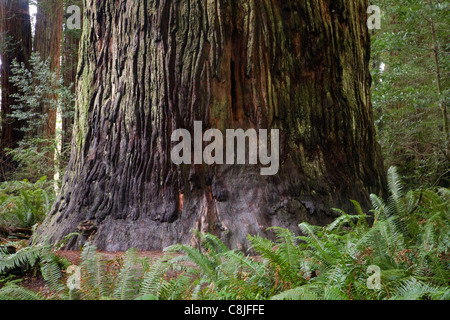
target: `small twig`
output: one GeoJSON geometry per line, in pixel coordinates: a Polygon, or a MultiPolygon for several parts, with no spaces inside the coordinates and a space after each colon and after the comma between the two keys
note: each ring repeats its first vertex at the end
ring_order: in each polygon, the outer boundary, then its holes
{"type": "Polygon", "coordinates": [[[415,206],[408,214],[409,215],[410,215],[415,212],[418,208],[423,196],[423,189],[422,191],[421,189],[419,198],[415,206]]]}

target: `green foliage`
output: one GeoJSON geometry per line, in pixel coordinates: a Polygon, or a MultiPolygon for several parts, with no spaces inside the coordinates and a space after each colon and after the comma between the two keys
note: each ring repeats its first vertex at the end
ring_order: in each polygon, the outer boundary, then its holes
{"type": "Polygon", "coordinates": [[[274,290],[281,289],[281,290],[296,286],[304,283],[304,280],[301,276],[301,267],[298,263],[299,257],[301,253],[301,248],[298,237],[295,237],[293,233],[287,230],[280,228],[272,228],[277,236],[277,244],[270,241],[259,236],[251,237],[250,235],[249,239],[252,244],[252,249],[259,254],[265,259],[266,268],[266,272],[275,278],[274,285],[274,290]]]}
{"type": "Polygon", "coordinates": [[[64,284],[61,282],[62,276],[62,272],[60,262],[60,260],[53,251],[51,247],[47,245],[43,245],[41,249],[40,254],[40,270],[43,278],[50,290],[58,293],[64,290],[65,288],[64,284]]]}
{"type": "Polygon", "coordinates": [[[32,291],[19,286],[15,284],[11,284],[1,289],[0,290],[0,300],[45,300],[45,298],[41,295],[32,291]]]}
{"type": "Polygon", "coordinates": [[[193,279],[196,279],[193,284],[195,285],[194,296],[199,299],[261,299],[267,297],[269,291],[271,290],[272,280],[266,276],[266,271],[264,265],[239,251],[235,250],[230,250],[216,237],[210,234],[202,234],[196,230],[192,230],[194,234],[200,242],[200,248],[195,248],[188,245],[175,245],[168,248],[164,251],[175,253],[183,252],[185,255],[174,258],[170,261],[184,271],[183,276],[193,279]],[[187,268],[181,264],[182,262],[194,264],[194,268],[187,268]]]}
{"type": "Polygon", "coordinates": [[[5,271],[25,266],[29,268],[35,266],[39,260],[42,255],[43,251],[42,250],[42,246],[29,246],[31,247],[26,247],[18,251],[14,254],[8,254],[4,252],[0,252],[0,274],[5,272],[5,271]]]}
{"type": "MultiPolygon", "coordinates": [[[[65,288],[62,282],[62,270],[68,266],[68,262],[58,257],[50,245],[44,244],[42,245],[29,246],[19,250],[13,254],[9,254],[0,250],[0,274],[20,268],[23,271],[39,270],[49,289],[54,293],[52,297],[57,298],[65,288]]],[[[45,298],[42,295],[23,288],[13,283],[7,283],[4,287],[0,289],[0,300],[41,300],[45,298]]]]}
{"type": "MultiPolygon", "coordinates": [[[[391,168],[388,173],[390,196],[386,201],[375,195],[371,195],[373,209],[365,215],[359,204],[354,201],[354,214],[349,214],[338,209],[340,216],[327,226],[314,226],[304,222],[299,225],[301,236],[282,228],[271,228],[276,236],[274,240],[263,238],[257,235],[248,237],[255,256],[245,255],[242,251],[228,249],[220,239],[212,235],[193,231],[197,246],[179,244],[168,247],[162,257],[154,261],[138,258],[136,249],[130,249],[123,258],[107,262],[97,251],[96,247],[88,243],[81,252],[80,277],[80,288],[72,292],[63,287],[61,272],[49,246],[37,246],[27,247],[10,256],[1,256],[0,265],[5,269],[25,264],[34,265],[39,261],[41,273],[54,294],[51,298],[68,299],[166,300],[197,299],[243,299],[347,300],[406,299],[450,299],[449,283],[450,275],[449,255],[450,215],[449,209],[450,191],[446,188],[405,191],[396,168],[391,168]],[[377,266],[380,270],[380,288],[371,289],[368,285],[368,266],[377,266]]],[[[12,284],[0,290],[0,300],[8,294],[12,297],[28,299],[42,297],[12,284]]]]}
{"type": "Polygon", "coordinates": [[[14,178],[19,180],[24,178],[33,179],[46,174],[49,161],[48,157],[55,152],[59,164],[63,158],[66,146],[59,147],[60,135],[59,131],[54,137],[44,137],[43,128],[45,126],[48,116],[47,112],[42,112],[42,106],[44,105],[51,110],[57,110],[60,114],[62,118],[69,117],[73,117],[74,111],[74,95],[69,87],[64,86],[61,79],[50,69],[49,60],[42,61],[38,53],[33,53],[30,61],[30,70],[24,64],[13,61],[11,68],[13,76],[10,79],[11,83],[18,88],[19,93],[13,95],[16,105],[12,106],[13,111],[11,117],[24,122],[25,126],[21,128],[26,134],[26,138],[19,142],[19,146],[14,149],[7,149],[8,152],[19,165],[15,173],[14,178]]]}
{"type": "Polygon", "coordinates": [[[134,297],[137,288],[137,283],[135,280],[137,273],[135,266],[138,258],[138,253],[136,249],[131,249],[126,252],[125,260],[122,267],[118,275],[117,284],[114,290],[113,295],[116,299],[121,300],[128,300],[134,297]]]}
{"type": "Polygon", "coordinates": [[[396,168],[390,168],[389,173],[389,187],[392,194],[386,203],[377,196],[372,195],[374,224],[369,227],[365,221],[367,216],[361,214],[354,216],[344,214],[333,223],[326,227],[314,227],[302,222],[300,227],[305,236],[297,237],[305,242],[298,261],[305,273],[315,270],[318,276],[313,278],[304,285],[283,292],[271,298],[276,299],[439,299],[448,297],[448,280],[450,276],[447,253],[449,246],[448,235],[450,234],[448,189],[418,191],[414,191],[404,194],[396,168]],[[372,264],[381,268],[381,290],[369,290],[365,282],[369,275],[366,268],[372,264]],[[426,206],[417,201],[417,197],[424,200],[423,193],[428,194],[426,206]],[[338,222],[348,221],[345,227],[338,227],[338,222]]]}
{"type": "Polygon", "coordinates": [[[11,181],[0,184],[0,226],[7,227],[25,228],[30,229],[44,220],[46,213],[50,210],[54,197],[53,186],[47,182],[46,177],[41,177],[36,183],[32,183],[27,180],[21,181],[11,181]]]}
{"type": "Polygon", "coordinates": [[[388,167],[397,166],[401,174],[406,178],[405,182],[410,187],[419,185],[428,186],[440,185],[448,187],[450,183],[449,178],[449,142],[445,132],[444,119],[441,108],[449,104],[449,79],[448,74],[450,65],[448,35],[448,1],[443,1],[395,0],[380,0],[374,3],[380,7],[382,12],[382,25],[380,30],[374,30],[372,37],[372,100],[379,141],[381,145],[385,162],[388,167]],[[431,26],[431,21],[434,27],[434,38],[431,26]],[[439,74],[440,86],[436,79],[439,74]],[[434,54],[437,48],[437,61],[434,54]]]}

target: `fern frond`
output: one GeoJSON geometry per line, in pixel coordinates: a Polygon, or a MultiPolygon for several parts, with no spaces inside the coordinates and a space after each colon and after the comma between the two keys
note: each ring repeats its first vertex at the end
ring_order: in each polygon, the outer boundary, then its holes
{"type": "Polygon", "coordinates": [[[39,246],[34,246],[26,247],[20,250],[15,253],[10,255],[8,254],[0,253],[0,274],[4,272],[9,269],[13,269],[17,268],[21,266],[28,266],[33,267],[41,256],[42,245],[37,245],[39,246]]]}
{"type": "Polygon", "coordinates": [[[212,261],[204,254],[199,250],[191,246],[187,245],[176,244],[164,249],[164,252],[173,252],[171,253],[179,252],[183,252],[187,255],[183,258],[196,264],[204,274],[208,276],[212,279],[216,279],[217,275],[216,270],[217,265],[212,261]]]}
{"type": "Polygon", "coordinates": [[[170,265],[169,265],[166,257],[163,257],[154,262],[149,271],[147,271],[144,275],[140,290],[140,295],[151,294],[157,297],[158,295],[161,284],[165,281],[164,276],[165,272],[169,269],[170,265]]]}
{"type": "Polygon", "coordinates": [[[224,256],[228,259],[235,262],[235,263],[232,264],[240,267],[242,271],[246,271],[250,272],[253,276],[255,276],[259,278],[263,278],[265,275],[265,269],[263,264],[262,263],[258,263],[246,256],[240,251],[233,250],[226,253],[224,256]]]}
{"type": "Polygon", "coordinates": [[[280,256],[282,261],[285,268],[298,268],[298,261],[299,257],[298,248],[296,241],[296,237],[292,231],[283,228],[277,227],[276,226],[268,229],[274,229],[277,237],[278,252],[280,252],[280,256]]]}
{"type": "MultiPolygon", "coordinates": [[[[363,213],[356,215],[350,215],[345,212],[345,211],[338,209],[334,208],[331,210],[333,210],[341,214],[341,216],[337,217],[334,221],[327,225],[325,228],[328,232],[331,232],[337,229],[343,225],[347,223],[349,224],[353,231],[360,231],[360,226],[367,227],[368,225],[366,219],[367,216],[363,213]],[[357,224],[354,223],[353,220],[357,220],[357,224]]],[[[360,207],[359,203],[355,202],[355,207],[359,206],[358,212],[360,209],[362,213],[362,208],[360,207]]]]}
{"type": "MultiPolygon", "coordinates": [[[[302,223],[298,225],[301,231],[305,234],[306,234],[306,237],[311,239],[312,241],[309,243],[312,245],[318,250],[321,251],[326,254],[326,252],[325,243],[320,240],[317,236],[314,231],[314,227],[309,224],[305,222],[302,223]]],[[[304,240],[304,237],[301,238],[304,240]]]]}
{"type": "Polygon", "coordinates": [[[136,268],[135,269],[137,259],[138,257],[138,253],[136,249],[129,249],[126,253],[124,262],[119,272],[118,281],[113,294],[116,299],[121,300],[125,300],[130,299],[131,296],[135,294],[136,290],[133,286],[135,284],[136,268]]]}
{"type": "Polygon", "coordinates": [[[298,225],[301,230],[307,236],[301,236],[297,238],[306,242],[310,247],[315,249],[316,254],[316,258],[325,266],[333,265],[335,260],[332,256],[333,253],[337,253],[339,255],[338,249],[334,247],[333,243],[329,241],[323,241],[318,237],[314,231],[312,226],[305,222],[298,225]]]}
{"type": "Polygon", "coordinates": [[[277,253],[274,249],[275,245],[275,243],[269,239],[261,237],[260,235],[255,235],[257,236],[249,236],[247,237],[251,244],[250,250],[252,250],[266,259],[270,261],[277,261],[278,259],[277,253]]]}
{"type": "Polygon", "coordinates": [[[349,300],[349,298],[347,294],[340,288],[337,286],[328,286],[330,287],[325,287],[324,292],[324,300],[349,300]]]}
{"type": "Polygon", "coordinates": [[[199,231],[193,228],[192,232],[201,242],[203,248],[207,250],[209,250],[214,254],[220,254],[229,251],[228,247],[217,237],[209,233],[205,233],[203,234],[199,231]]]}
{"type": "Polygon", "coordinates": [[[376,195],[375,194],[371,194],[370,197],[371,202],[373,207],[375,211],[375,222],[377,221],[379,217],[386,218],[389,216],[388,210],[386,205],[382,199],[376,195]]]}
{"type": "Polygon", "coordinates": [[[195,282],[192,276],[188,273],[181,273],[183,274],[176,276],[178,277],[173,278],[169,281],[164,281],[160,287],[158,295],[161,300],[180,300],[189,296],[192,287],[195,286],[195,282]]]}
{"type": "Polygon", "coordinates": [[[402,281],[400,285],[395,289],[395,292],[391,298],[391,300],[426,300],[430,299],[434,300],[436,299],[440,299],[446,295],[448,288],[435,286],[421,282],[414,278],[402,281]]]}
{"type": "Polygon", "coordinates": [[[37,293],[14,284],[12,285],[8,285],[0,289],[0,300],[45,300],[45,297],[37,293]]]}
{"type": "Polygon", "coordinates": [[[83,281],[82,283],[87,294],[91,294],[99,300],[101,300],[103,296],[106,296],[107,292],[105,284],[105,275],[106,263],[100,254],[97,253],[97,246],[87,243],[83,249],[80,255],[82,262],[80,266],[85,273],[88,281],[83,281]]]}
{"type": "Polygon", "coordinates": [[[296,288],[287,290],[283,292],[272,297],[271,296],[271,300],[319,300],[317,293],[313,290],[312,290],[311,286],[305,285],[296,288]]]}
{"type": "Polygon", "coordinates": [[[391,193],[391,198],[393,199],[393,203],[396,209],[398,214],[403,214],[404,212],[402,204],[401,205],[402,198],[404,195],[403,189],[403,185],[397,169],[396,167],[390,167],[388,170],[388,178],[387,176],[389,190],[391,193]]]}
{"type": "Polygon", "coordinates": [[[67,288],[64,285],[61,281],[62,276],[61,269],[58,263],[55,255],[50,247],[43,247],[41,254],[41,273],[45,281],[49,288],[55,292],[60,292],[67,288]]]}

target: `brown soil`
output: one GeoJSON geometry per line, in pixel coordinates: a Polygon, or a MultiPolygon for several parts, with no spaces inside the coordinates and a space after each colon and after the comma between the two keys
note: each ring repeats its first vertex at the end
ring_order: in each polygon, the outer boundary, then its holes
{"type": "MultiPolygon", "coordinates": [[[[68,259],[72,264],[77,265],[81,262],[80,255],[81,251],[59,251],[58,254],[60,256],[68,259]]],[[[139,253],[140,258],[149,258],[150,260],[154,260],[159,258],[163,255],[163,251],[144,251],[139,253]]],[[[110,261],[108,260],[113,260],[122,256],[126,253],[122,252],[103,252],[99,251],[98,253],[102,255],[105,260],[110,261]]]]}
{"type": "MultiPolygon", "coordinates": [[[[20,278],[22,280],[19,285],[23,287],[32,291],[37,292],[45,296],[50,294],[50,292],[47,288],[45,283],[41,276],[26,275],[20,278]]],[[[59,251],[57,254],[61,257],[68,259],[73,265],[79,265],[81,262],[80,251],[59,251]]],[[[163,256],[163,251],[144,251],[139,253],[140,258],[147,258],[150,260],[155,260],[163,256]]],[[[112,261],[124,256],[125,252],[103,252],[99,251],[98,253],[102,254],[103,258],[107,261],[112,261]]],[[[3,286],[0,284],[0,288],[3,286]]]]}

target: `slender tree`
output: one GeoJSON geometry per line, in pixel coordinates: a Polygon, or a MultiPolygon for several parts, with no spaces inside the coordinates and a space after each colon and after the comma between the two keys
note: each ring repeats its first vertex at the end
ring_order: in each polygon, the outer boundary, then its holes
{"type": "Polygon", "coordinates": [[[23,138],[23,133],[20,129],[24,125],[22,121],[10,117],[13,111],[12,106],[16,105],[13,96],[18,93],[18,88],[11,84],[10,80],[11,74],[11,65],[14,58],[28,68],[32,47],[32,37],[29,8],[28,0],[2,0],[0,3],[0,47],[1,69],[1,126],[0,149],[0,181],[5,180],[7,173],[11,171],[15,166],[11,158],[7,156],[5,148],[15,148],[23,138]]]}
{"type": "MultiPolygon", "coordinates": [[[[439,104],[442,114],[442,123],[444,139],[445,156],[450,160],[450,134],[448,122],[447,109],[446,103],[442,97],[443,93],[441,82],[441,69],[439,59],[439,45],[437,39],[435,25],[434,21],[432,17],[429,18],[433,52],[433,57],[435,68],[436,80],[436,84],[438,96],[441,100],[439,104]]],[[[431,6],[433,1],[428,0],[428,4],[431,6]]]]}
{"type": "MultiPolygon", "coordinates": [[[[71,88],[71,93],[75,93],[76,85],[75,87],[78,62],[79,43],[81,36],[81,29],[71,28],[66,23],[63,35],[63,43],[62,66],[63,86],[71,88]]],[[[62,127],[62,136],[61,143],[64,150],[70,150],[70,145],[72,140],[73,118],[72,110],[63,110],[62,127]]],[[[66,1],[66,8],[70,5],[78,5],[81,12],[82,5],[82,1],[79,0],[75,1],[66,1]]],[[[66,156],[62,158],[66,161],[66,156]]],[[[67,162],[63,161],[63,166],[67,162]]],[[[66,15],[66,18],[72,18],[66,15]]]]}
{"type": "MultiPolygon", "coordinates": [[[[33,48],[35,53],[39,53],[41,60],[45,60],[49,59],[51,71],[56,73],[59,77],[60,69],[62,32],[63,20],[63,0],[37,0],[38,7],[36,17],[36,24],[33,48]]],[[[43,103],[40,108],[39,113],[47,115],[46,123],[42,127],[37,130],[36,135],[46,140],[43,147],[48,147],[51,140],[55,138],[56,129],[57,111],[55,108],[43,103]]],[[[54,152],[49,148],[46,156],[48,160],[48,175],[52,175],[54,171],[54,152]]],[[[57,99],[56,94],[46,99],[57,99]]]]}
{"type": "Polygon", "coordinates": [[[136,247],[142,249],[159,249],[176,242],[190,242],[192,228],[215,234],[233,248],[247,248],[246,234],[272,236],[269,226],[280,226],[298,230],[298,224],[303,221],[321,224],[330,222],[332,207],[347,208],[350,198],[367,205],[369,193],[381,193],[384,179],[383,166],[375,136],[371,106],[369,62],[370,56],[369,36],[366,23],[367,2],[358,0],[264,1],[249,0],[175,1],[100,1],[86,1],[78,81],[75,125],[72,153],[61,191],[51,211],[38,231],[38,241],[57,241],[70,232],[81,231],[80,236],[69,243],[67,248],[76,248],[92,235],[100,249],[113,251],[136,247]],[[173,164],[170,153],[177,143],[171,141],[173,130],[183,128],[193,134],[195,121],[202,121],[203,130],[215,128],[225,133],[227,129],[278,129],[280,133],[280,169],[276,175],[261,176],[259,165],[239,165],[173,164]]]}

